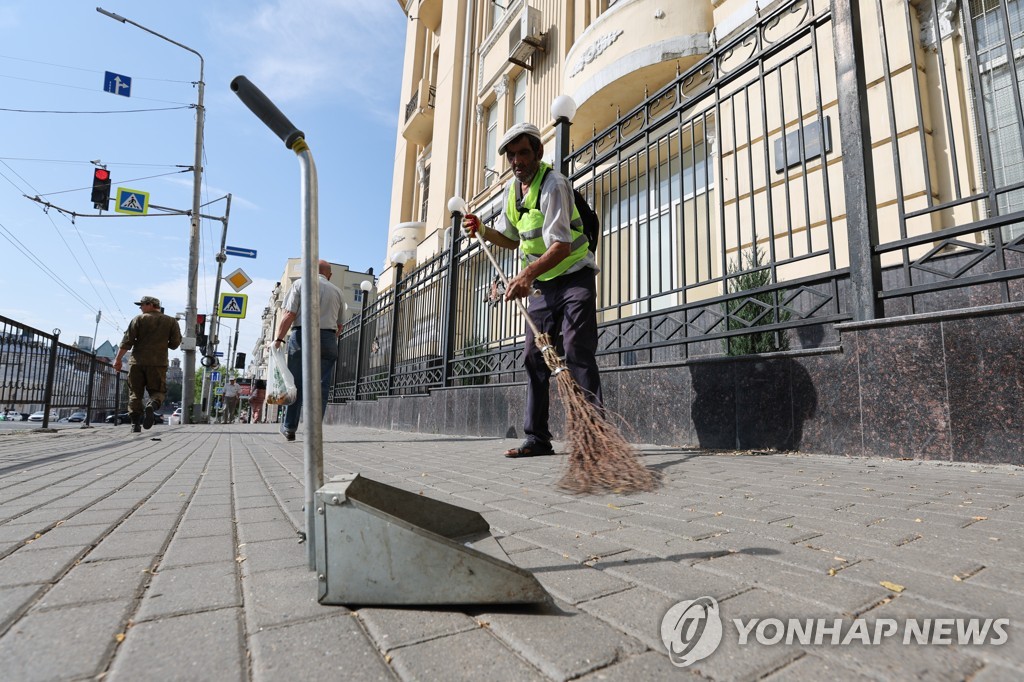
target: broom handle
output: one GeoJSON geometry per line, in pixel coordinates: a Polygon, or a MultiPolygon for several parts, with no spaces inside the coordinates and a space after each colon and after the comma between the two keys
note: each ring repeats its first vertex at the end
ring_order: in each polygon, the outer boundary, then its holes
{"type": "MultiPolygon", "coordinates": [[[[507,290],[510,286],[509,280],[501,267],[494,257],[478,229],[475,233],[476,239],[498,274],[505,286],[507,290]]],[[[533,332],[535,339],[541,336],[541,332],[532,320],[525,305],[520,298],[513,301],[520,307],[527,323],[533,332]]]]}

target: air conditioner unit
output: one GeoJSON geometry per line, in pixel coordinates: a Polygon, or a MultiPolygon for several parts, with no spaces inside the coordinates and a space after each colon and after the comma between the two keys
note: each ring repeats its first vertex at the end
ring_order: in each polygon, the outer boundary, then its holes
{"type": "Polygon", "coordinates": [[[508,61],[528,69],[532,69],[531,65],[527,60],[531,58],[535,51],[539,50],[543,51],[543,36],[540,23],[541,15],[539,10],[528,5],[524,5],[518,21],[512,25],[509,35],[509,52],[508,61]]]}

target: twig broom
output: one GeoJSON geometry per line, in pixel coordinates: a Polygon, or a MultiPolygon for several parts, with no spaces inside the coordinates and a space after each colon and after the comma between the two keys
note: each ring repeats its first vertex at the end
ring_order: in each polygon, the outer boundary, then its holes
{"type": "MultiPolygon", "coordinates": [[[[575,380],[547,334],[542,334],[532,320],[524,303],[516,299],[526,321],[533,332],[535,343],[556,380],[559,396],[565,412],[569,451],[568,468],[556,485],[565,490],[577,493],[651,491],[660,484],[659,476],[642,465],[636,451],[612,421],[608,420],[602,410],[589,401],[584,391],[575,380]]],[[[478,232],[474,235],[507,289],[510,285],[505,273],[478,232]]]]}

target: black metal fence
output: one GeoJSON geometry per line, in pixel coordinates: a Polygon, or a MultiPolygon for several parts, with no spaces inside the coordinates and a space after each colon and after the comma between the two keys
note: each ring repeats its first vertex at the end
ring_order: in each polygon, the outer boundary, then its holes
{"type": "Polygon", "coordinates": [[[127,401],[123,397],[127,372],[117,372],[110,366],[95,359],[92,353],[59,342],[60,330],[47,333],[0,316],[0,415],[18,415],[23,419],[33,412],[43,412],[43,427],[48,426],[52,414],[59,418],[67,417],[77,411],[87,412],[89,421],[101,420],[106,416],[115,412],[127,401]]]}
{"type": "MultiPolygon", "coordinates": [[[[568,174],[602,218],[598,284],[601,364],[607,367],[670,362],[695,357],[822,347],[836,342],[835,323],[1024,300],[1024,4],[1019,0],[970,0],[957,4],[792,0],[778,4],[619,120],[568,155],[568,174]]],[[[459,238],[448,249],[404,276],[346,328],[334,401],[427,391],[431,387],[521,381],[522,320],[516,306],[490,302],[494,272],[476,245],[459,238]]],[[[517,269],[515,253],[497,253],[508,273],[517,269]]],[[[500,200],[485,223],[500,222],[500,200]]]]}

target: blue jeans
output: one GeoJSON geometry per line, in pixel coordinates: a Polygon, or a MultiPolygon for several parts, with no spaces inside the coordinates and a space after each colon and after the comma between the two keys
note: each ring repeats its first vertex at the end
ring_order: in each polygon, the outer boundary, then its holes
{"type": "MultiPolygon", "coordinates": [[[[302,360],[301,329],[295,329],[290,336],[287,349],[288,367],[294,378],[297,390],[297,397],[294,403],[287,406],[284,422],[284,430],[295,433],[299,424],[303,400],[302,377],[302,360]]],[[[321,420],[325,414],[328,401],[329,392],[333,383],[335,368],[338,357],[338,343],[336,331],[331,330],[320,330],[321,388],[322,393],[321,420]]]]}

